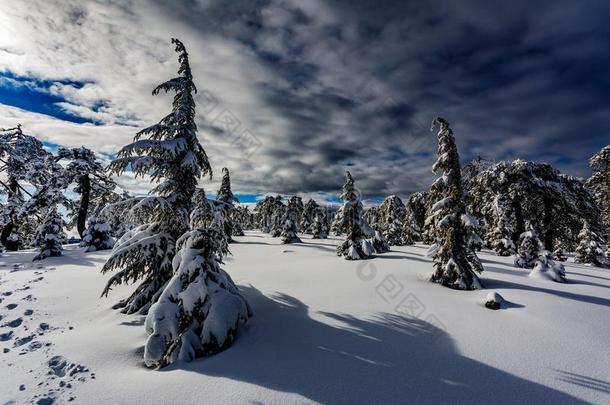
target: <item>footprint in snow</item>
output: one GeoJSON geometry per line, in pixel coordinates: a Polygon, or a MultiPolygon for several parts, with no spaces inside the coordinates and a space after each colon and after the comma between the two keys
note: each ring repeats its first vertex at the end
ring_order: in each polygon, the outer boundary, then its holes
{"type": "Polygon", "coordinates": [[[52,343],[48,342],[35,341],[31,341],[26,348],[22,349],[19,355],[25,355],[32,352],[39,350],[39,349],[52,346],[52,343]]]}
{"type": "Polygon", "coordinates": [[[30,342],[34,339],[35,335],[33,334],[30,335],[22,338],[20,338],[16,339],[13,344],[13,347],[19,347],[29,343],[30,342]]]}
{"type": "Polygon", "coordinates": [[[0,335],[0,341],[7,341],[11,339],[13,335],[13,331],[11,331],[1,334],[0,335]]]}
{"type": "Polygon", "coordinates": [[[22,318],[18,318],[16,319],[15,319],[2,325],[4,327],[16,328],[20,326],[22,324],[23,320],[22,318]]]}
{"type": "Polygon", "coordinates": [[[27,309],[24,311],[24,315],[27,316],[28,316],[32,315],[34,311],[31,309],[27,309]]]}
{"type": "Polygon", "coordinates": [[[18,304],[12,303],[7,305],[6,306],[6,307],[8,310],[12,310],[18,306],[18,304]]]}
{"type": "Polygon", "coordinates": [[[36,404],[53,404],[65,398],[64,402],[72,402],[75,398],[72,392],[74,385],[80,382],[84,382],[88,379],[95,379],[95,373],[91,373],[89,369],[83,365],[68,362],[64,357],[58,355],[51,358],[47,363],[48,367],[47,375],[44,381],[39,382],[38,387],[55,387],[49,389],[43,396],[37,395],[33,397],[36,404]],[[53,380],[59,379],[59,383],[54,383],[53,380]]]}

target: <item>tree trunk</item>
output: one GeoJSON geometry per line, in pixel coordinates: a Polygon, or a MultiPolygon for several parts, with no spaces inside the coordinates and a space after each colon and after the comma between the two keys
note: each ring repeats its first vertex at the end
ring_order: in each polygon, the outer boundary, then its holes
{"type": "Polygon", "coordinates": [[[553,244],[554,236],[552,220],[552,200],[548,197],[544,197],[543,205],[544,207],[544,242],[545,249],[553,253],[553,244]]]}
{"type": "Polygon", "coordinates": [[[514,234],[512,235],[512,239],[515,244],[517,244],[520,238],[520,236],[525,230],[525,222],[523,216],[522,208],[520,202],[516,200],[513,200],[512,205],[513,205],[513,209],[515,216],[516,226],[514,234]]]}
{"type": "Polygon", "coordinates": [[[9,222],[4,226],[0,235],[0,240],[3,246],[9,251],[17,251],[19,247],[18,241],[13,241],[8,239],[12,232],[14,228],[14,222],[9,222]]]}
{"type": "Polygon", "coordinates": [[[81,198],[80,203],[77,220],[77,231],[82,239],[86,226],[87,216],[89,207],[90,197],[90,191],[91,187],[90,180],[88,175],[84,175],[80,177],[79,182],[81,194],[81,198]]]}
{"type": "MultiPolygon", "coordinates": [[[[15,227],[14,218],[14,212],[9,213],[9,222],[4,226],[0,235],[0,241],[5,248],[9,251],[17,251],[19,248],[19,241],[9,240],[11,234],[15,227]]],[[[17,193],[19,193],[19,185],[16,179],[10,177],[9,184],[8,196],[9,200],[17,193]]]]}

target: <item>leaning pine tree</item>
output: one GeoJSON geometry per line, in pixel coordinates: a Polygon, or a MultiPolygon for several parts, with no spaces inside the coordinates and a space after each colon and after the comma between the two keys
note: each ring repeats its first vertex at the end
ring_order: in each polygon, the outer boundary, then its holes
{"type": "MultiPolygon", "coordinates": [[[[212,209],[213,218],[208,229],[192,229],[182,234],[175,243],[178,249],[172,261],[172,275],[157,301],[152,304],[146,318],[145,324],[148,337],[145,345],[144,360],[148,367],[161,367],[177,360],[190,360],[197,357],[216,353],[230,346],[236,337],[239,325],[248,321],[252,311],[228,274],[220,268],[223,256],[228,253],[227,238],[224,228],[226,216],[221,215],[221,209],[212,209]]],[[[189,220],[188,209],[195,194],[197,181],[200,175],[211,171],[205,152],[197,140],[194,119],[194,102],[191,94],[195,90],[188,61],[188,56],[181,42],[173,39],[180,57],[182,77],[172,80],[165,89],[177,89],[176,101],[184,99],[185,103],[177,103],[174,108],[185,127],[182,137],[187,143],[190,156],[185,156],[180,165],[183,188],[171,190],[177,195],[174,204],[179,201],[181,229],[188,230],[189,220]]],[[[210,208],[217,208],[222,204],[226,206],[230,199],[210,205],[210,208]]],[[[200,205],[205,194],[201,189],[196,199],[200,205]]],[[[191,217],[191,226],[196,219],[191,217]]]]}
{"type": "Polygon", "coordinates": [[[435,244],[430,251],[433,257],[434,265],[434,271],[431,277],[432,281],[454,289],[469,290],[482,288],[477,273],[484,271],[481,263],[475,252],[468,247],[468,239],[470,234],[469,221],[463,197],[459,156],[452,131],[445,119],[438,117],[432,121],[432,127],[439,126],[437,160],[433,167],[434,173],[442,169],[443,175],[436,180],[431,187],[430,196],[435,202],[431,208],[426,222],[430,225],[435,244]]]}
{"type": "Polygon", "coordinates": [[[142,130],[136,135],[134,142],[119,150],[118,157],[109,167],[110,172],[119,175],[130,167],[137,176],[150,175],[153,182],[160,183],[150,192],[151,196],[139,200],[129,211],[130,215],[145,220],[145,223],[125,233],[116,243],[111,256],[102,269],[103,273],[119,270],[107,283],[102,295],[107,295],[113,286],[142,280],[133,294],[114,306],[126,313],[144,312],[154,303],[173,273],[172,262],[175,252],[176,240],[189,229],[189,214],[193,195],[200,177],[207,174],[211,177],[212,171],[206,153],[197,138],[195,119],[195,103],[192,95],[196,90],[188,60],[188,55],[182,43],[176,39],[172,39],[178,53],[180,65],[178,76],[160,85],[153,90],[153,96],[163,92],[175,92],[172,111],[158,123],[142,130]]]}

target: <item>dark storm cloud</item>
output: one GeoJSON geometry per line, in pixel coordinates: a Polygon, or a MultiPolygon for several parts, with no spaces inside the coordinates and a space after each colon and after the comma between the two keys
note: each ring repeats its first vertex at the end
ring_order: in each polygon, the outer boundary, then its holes
{"type": "Polygon", "coordinates": [[[227,10],[226,2],[204,2],[194,15],[192,2],[185,3],[180,17],[190,19],[195,26],[246,43],[265,67],[276,74],[279,80],[259,86],[264,101],[291,123],[289,129],[274,145],[260,152],[275,161],[274,168],[289,167],[297,179],[273,178],[293,191],[329,191],[341,184],[341,167],[351,166],[359,185],[369,194],[407,193],[426,186],[431,177],[428,168],[433,161],[434,137],[428,130],[429,120],[436,114],[446,116],[453,125],[463,160],[480,155],[491,159],[516,158],[551,161],[570,174],[587,175],[586,159],[610,139],[609,31],[610,2],[463,2],[343,1],[312,3],[305,7],[296,2],[264,2],[233,2],[227,10]],[[302,164],[301,154],[317,155],[316,163],[302,164]],[[211,25],[200,22],[214,20],[211,25]]]}
{"type": "MultiPolygon", "coordinates": [[[[587,158],[610,141],[610,24],[610,2],[593,0],[584,2],[564,1],[409,1],[237,0],[228,2],[217,0],[157,0],[149,12],[164,25],[189,34],[191,54],[198,55],[197,40],[206,43],[217,39],[238,45],[224,61],[241,60],[234,82],[230,78],[217,87],[219,101],[229,92],[234,103],[226,106],[261,143],[255,154],[244,157],[231,148],[213,150],[221,164],[231,166],[236,190],[254,193],[337,192],[343,182],[344,170],[348,167],[365,195],[407,194],[427,187],[433,178],[430,169],[435,157],[436,139],[428,126],[435,115],[442,115],[452,123],[463,163],[479,155],[489,159],[523,159],[548,161],[570,174],[588,176],[587,158]],[[244,91],[243,103],[238,95],[245,82],[249,87],[244,91]]],[[[212,149],[231,134],[210,121],[198,125],[212,149]]],[[[69,21],[87,27],[96,15],[85,7],[67,10],[69,21]]],[[[203,89],[216,73],[200,61],[195,71],[203,89]]],[[[130,21],[145,12],[130,2],[117,1],[130,21]]],[[[130,43],[126,50],[138,45],[153,56],[166,45],[155,42],[130,43]]],[[[162,64],[172,59],[168,52],[157,60],[162,64]]],[[[220,64],[216,69],[225,74],[226,67],[220,64]]],[[[160,29],[151,25],[151,33],[160,29]]]]}

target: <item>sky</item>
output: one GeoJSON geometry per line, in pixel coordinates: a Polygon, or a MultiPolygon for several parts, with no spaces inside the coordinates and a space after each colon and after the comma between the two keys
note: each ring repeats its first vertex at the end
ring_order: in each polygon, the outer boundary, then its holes
{"type": "MultiPolygon", "coordinates": [[[[463,165],[476,156],[494,160],[519,158],[551,163],[564,173],[585,177],[590,174],[587,159],[610,141],[610,1],[453,1],[193,0],[107,0],[101,1],[39,0],[0,0],[0,127],[9,127],[21,123],[26,131],[51,145],[90,147],[107,161],[142,128],[155,123],[171,110],[171,96],[151,96],[154,86],[176,75],[178,64],[170,39],[180,37],[189,52],[197,93],[199,136],[215,170],[214,180],[200,183],[211,195],[218,187],[222,167],[229,167],[234,191],[248,202],[268,193],[297,194],[334,202],[344,180],[344,171],[350,169],[363,196],[374,201],[392,193],[406,198],[410,193],[428,188],[435,175],[430,171],[436,154],[436,137],[429,124],[434,116],[444,116],[453,128],[463,165]]],[[[137,194],[149,190],[149,183],[126,172],[118,181],[124,188],[137,194]]]]}

